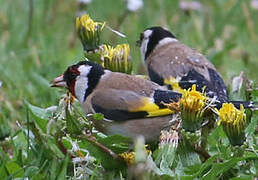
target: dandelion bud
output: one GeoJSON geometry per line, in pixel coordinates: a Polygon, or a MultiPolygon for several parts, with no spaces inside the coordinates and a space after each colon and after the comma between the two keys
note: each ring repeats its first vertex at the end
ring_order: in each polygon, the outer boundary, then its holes
{"type": "Polygon", "coordinates": [[[92,20],[88,14],[86,14],[84,15],[76,18],[76,27],[77,33],[80,39],[84,49],[86,52],[90,52],[95,50],[99,48],[100,42],[100,34],[103,29],[105,25],[105,23],[95,22],[92,20]]]}
{"type": "Polygon", "coordinates": [[[200,92],[196,91],[196,85],[193,85],[191,90],[184,90],[182,94],[182,97],[179,102],[180,104],[180,108],[181,116],[183,124],[183,128],[187,131],[189,131],[193,132],[199,129],[200,129],[201,125],[203,121],[204,117],[203,118],[204,109],[206,106],[208,100],[208,96],[207,98],[206,95],[200,92]]]}
{"type": "Polygon", "coordinates": [[[216,110],[219,115],[219,120],[218,125],[222,124],[223,129],[227,136],[230,142],[233,146],[238,145],[242,145],[245,140],[245,135],[244,131],[247,123],[246,122],[246,117],[245,110],[243,106],[244,105],[240,105],[240,110],[234,107],[235,106],[231,103],[225,103],[221,106],[223,107],[219,110],[216,110]]]}
{"type": "Polygon", "coordinates": [[[118,45],[114,48],[111,46],[107,45],[103,45],[102,48],[101,55],[103,59],[104,60],[103,65],[105,68],[115,72],[121,72],[125,73],[130,74],[132,70],[132,63],[129,59],[129,57],[130,49],[128,44],[120,44],[122,45],[118,45]]]}

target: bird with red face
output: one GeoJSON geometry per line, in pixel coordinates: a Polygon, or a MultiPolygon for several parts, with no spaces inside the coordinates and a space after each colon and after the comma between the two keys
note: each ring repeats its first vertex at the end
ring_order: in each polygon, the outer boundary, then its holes
{"type": "Polygon", "coordinates": [[[94,121],[95,127],[100,131],[106,134],[120,134],[128,137],[135,138],[136,136],[143,135],[147,141],[157,141],[162,129],[169,128],[174,111],[166,107],[163,103],[178,102],[181,96],[181,94],[166,89],[151,81],[135,76],[111,71],[103,69],[103,67],[95,63],[88,61],[82,61],[78,63],[67,68],[67,69],[63,74],[52,81],[52,87],[65,87],[77,98],[86,114],[91,113],[100,113],[104,115],[104,119],[94,121]]]}

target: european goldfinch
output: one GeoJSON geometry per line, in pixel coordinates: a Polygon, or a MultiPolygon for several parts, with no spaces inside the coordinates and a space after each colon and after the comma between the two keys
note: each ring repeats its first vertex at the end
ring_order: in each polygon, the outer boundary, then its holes
{"type": "MultiPolygon", "coordinates": [[[[201,92],[205,90],[207,96],[214,98],[221,104],[225,102],[229,102],[228,94],[226,86],[221,76],[218,72],[214,66],[206,57],[195,50],[189,47],[177,40],[175,36],[168,30],[158,26],[154,27],[148,28],[141,33],[140,38],[137,43],[140,47],[141,55],[151,80],[162,86],[165,85],[174,91],[180,92],[184,89],[188,89],[192,87],[193,84],[196,84],[197,90],[201,92]]],[[[242,103],[245,108],[254,108],[253,102],[231,101],[238,108],[242,103]]]]}
{"type": "Polygon", "coordinates": [[[85,113],[101,113],[105,116],[103,120],[94,121],[95,127],[100,131],[107,134],[119,134],[133,138],[139,135],[143,135],[147,141],[153,141],[158,139],[161,130],[165,128],[169,128],[172,117],[173,111],[165,107],[163,103],[176,102],[180,99],[181,94],[165,89],[157,84],[148,80],[138,77],[121,73],[113,72],[104,69],[99,65],[89,61],[82,61],[67,68],[63,75],[56,78],[52,81],[52,86],[57,87],[66,87],[79,101],[85,113]]]}

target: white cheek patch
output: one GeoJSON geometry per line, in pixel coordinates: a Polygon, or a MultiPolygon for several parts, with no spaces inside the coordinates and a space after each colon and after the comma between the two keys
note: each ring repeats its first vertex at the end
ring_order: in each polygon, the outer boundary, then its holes
{"type": "Polygon", "coordinates": [[[79,76],[76,78],[78,78],[75,83],[75,95],[80,102],[81,103],[85,102],[84,101],[84,98],[86,91],[88,87],[88,79],[87,77],[83,77],[79,76]]]}
{"type": "Polygon", "coordinates": [[[80,76],[85,76],[86,77],[89,73],[92,67],[90,66],[81,65],[78,69],[79,73],[80,71],[80,76]]]}
{"type": "Polygon", "coordinates": [[[81,65],[78,69],[78,70],[80,73],[80,74],[76,79],[74,90],[75,90],[75,95],[80,102],[81,103],[85,102],[84,101],[85,94],[88,88],[88,77],[87,77],[90,72],[90,71],[92,67],[90,66],[81,65]]]}
{"type": "Polygon", "coordinates": [[[145,59],[145,55],[147,50],[147,46],[149,41],[149,37],[151,36],[152,32],[152,30],[146,30],[144,33],[144,37],[142,41],[140,49],[143,62],[145,59]]]}

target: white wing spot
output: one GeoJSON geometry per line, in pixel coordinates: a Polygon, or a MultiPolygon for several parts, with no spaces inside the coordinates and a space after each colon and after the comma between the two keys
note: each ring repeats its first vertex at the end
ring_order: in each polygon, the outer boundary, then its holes
{"type": "Polygon", "coordinates": [[[195,57],[187,56],[187,59],[191,61],[191,62],[198,63],[200,62],[200,59],[195,57]]]}

